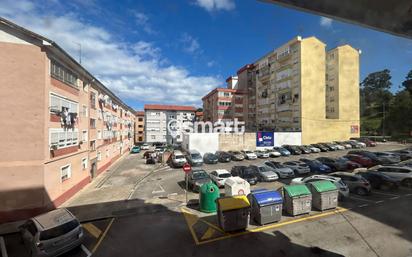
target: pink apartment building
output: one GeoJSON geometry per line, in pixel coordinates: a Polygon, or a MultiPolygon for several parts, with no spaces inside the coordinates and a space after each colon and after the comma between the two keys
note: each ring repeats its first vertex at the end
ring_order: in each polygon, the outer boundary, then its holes
{"type": "Polygon", "coordinates": [[[44,37],[27,30],[7,20],[0,18],[0,117],[1,121],[0,156],[0,222],[22,219],[59,206],[107,168],[115,160],[127,152],[133,144],[134,132],[135,112],[117,97],[106,87],[54,42],[44,37]]]}

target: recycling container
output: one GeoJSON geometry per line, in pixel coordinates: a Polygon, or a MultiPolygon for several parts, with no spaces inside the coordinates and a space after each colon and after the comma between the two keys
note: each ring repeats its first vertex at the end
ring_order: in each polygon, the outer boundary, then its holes
{"type": "Polygon", "coordinates": [[[293,216],[310,213],[311,210],[312,196],[310,191],[306,185],[291,185],[287,186],[284,186],[284,208],[288,214],[293,216]]]}
{"type": "Polygon", "coordinates": [[[311,191],[312,195],[312,203],[313,207],[321,211],[329,209],[333,209],[337,207],[338,203],[338,195],[339,193],[337,188],[335,184],[330,181],[322,180],[324,181],[316,181],[309,183],[309,187],[311,191]]]}
{"type": "Polygon", "coordinates": [[[217,201],[217,207],[218,209],[217,213],[218,221],[219,226],[226,232],[230,232],[234,231],[245,230],[249,224],[250,208],[250,203],[245,195],[241,195],[239,196],[234,196],[218,198],[217,201]]]}
{"type": "Polygon", "coordinates": [[[251,205],[251,217],[260,225],[277,222],[281,219],[282,213],[282,205],[283,201],[282,196],[279,192],[272,190],[268,191],[262,191],[254,193],[251,193],[253,201],[251,205]]]}
{"type": "Polygon", "coordinates": [[[216,212],[217,208],[216,203],[216,199],[219,198],[220,194],[219,189],[214,183],[211,182],[203,184],[200,188],[199,193],[199,199],[200,211],[207,213],[216,212]]]}
{"type": "Polygon", "coordinates": [[[245,180],[239,177],[230,177],[225,180],[225,196],[245,195],[247,195],[246,196],[250,194],[250,184],[245,180]]]}
{"type": "Polygon", "coordinates": [[[253,189],[249,192],[251,193],[247,195],[249,201],[251,206],[253,205],[253,199],[252,195],[256,193],[267,191],[269,190],[265,188],[256,188],[258,189],[253,189]]]}

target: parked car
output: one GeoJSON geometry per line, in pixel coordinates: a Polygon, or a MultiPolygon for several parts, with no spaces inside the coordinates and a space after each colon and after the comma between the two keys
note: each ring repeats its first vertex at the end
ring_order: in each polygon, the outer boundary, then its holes
{"type": "Polygon", "coordinates": [[[227,152],[231,155],[231,159],[235,161],[243,161],[245,157],[244,156],[240,151],[229,151],[227,152]]]}
{"type": "Polygon", "coordinates": [[[279,177],[274,171],[273,169],[268,167],[264,165],[249,165],[250,169],[252,169],[257,176],[259,180],[259,181],[268,182],[276,181],[279,177]]]}
{"type": "Polygon", "coordinates": [[[267,161],[263,163],[265,166],[269,167],[274,170],[274,171],[278,176],[280,178],[291,178],[295,176],[294,173],[293,169],[290,168],[283,165],[279,162],[271,161],[267,161]]]}
{"type": "Polygon", "coordinates": [[[412,169],[412,160],[406,160],[408,161],[403,161],[397,164],[399,166],[404,166],[411,167],[412,169]]]}
{"type": "Polygon", "coordinates": [[[354,162],[344,157],[338,157],[337,160],[338,161],[345,163],[346,163],[346,170],[350,170],[351,171],[358,168],[362,168],[362,165],[356,162],[354,162]]]}
{"type": "Polygon", "coordinates": [[[361,176],[370,182],[372,188],[376,189],[387,190],[391,190],[396,189],[398,188],[400,183],[398,182],[394,179],[382,173],[373,171],[365,171],[367,172],[362,172],[356,173],[361,176]]]}
{"type": "Polygon", "coordinates": [[[343,146],[334,142],[332,142],[329,144],[333,146],[331,147],[333,147],[337,150],[345,150],[345,146],[343,146]]]}
{"type": "Polygon", "coordinates": [[[366,179],[359,175],[346,172],[336,172],[329,174],[331,176],[341,178],[344,183],[348,186],[350,192],[352,192],[359,195],[365,195],[370,194],[371,190],[371,184],[366,179]]]}
{"type": "Polygon", "coordinates": [[[71,212],[64,208],[61,208],[39,215],[28,220],[22,225],[19,228],[20,234],[25,247],[27,248],[31,257],[49,257],[61,255],[68,252],[82,244],[84,237],[83,229],[78,220],[71,212]]]}
{"type": "Polygon", "coordinates": [[[255,171],[246,166],[233,166],[231,170],[231,171],[232,176],[238,176],[242,178],[248,182],[249,184],[254,185],[258,182],[258,178],[256,174],[255,175],[255,171]]]}
{"type": "Polygon", "coordinates": [[[334,141],[333,143],[343,146],[345,149],[350,149],[352,148],[351,144],[341,141],[334,141]]]}
{"type": "Polygon", "coordinates": [[[143,155],[143,158],[147,159],[148,158],[154,153],[156,152],[154,151],[148,150],[150,151],[145,151],[143,155]]]}
{"type": "Polygon", "coordinates": [[[298,161],[287,161],[289,162],[284,162],[283,165],[287,167],[292,169],[294,172],[295,176],[302,175],[310,173],[310,168],[306,163],[298,161]]]}
{"type": "Polygon", "coordinates": [[[374,164],[372,160],[364,156],[360,155],[353,154],[349,154],[344,156],[343,157],[353,162],[355,162],[359,164],[363,167],[370,167],[374,166],[374,164]]]}
{"type": "Polygon", "coordinates": [[[200,153],[196,150],[189,150],[186,157],[189,164],[193,166],[199,166],[203,165],[203,159],[200,153]]]}
{"type": "Polygon", "coordinates": [[[203,162],[206,164],[217,164],[218,162],[218,156],[216,154],[208,152],[203,155],[203,162]]]}
{"type": "Polygon", "coordinates": [[[171,156],[170,163],[171,161],[171,166],[175,168],[182,167],[187,161],[186,157],[185,156],[181,151],[177,150],[175,152],[174,150],[171,156]]]}
{"type": "Polygon", "coordinates": [[[359,144],[354,141],[344,141],[344,143],[351,145],[351,148],[354,149],[358,149],[362,148],[362,145],[359,144]]]}
{"type": "Polygon", "coordinates": [[[366,144],[362,142],[352,139],[347,142],[357,145],[359,147],[354,147],[357,148],[365,148],[366,146],[366,144]]]}
{"type": "Polygon", "coordinates": [[[229,153],[222,151],[217,151],[216,154],[218,158],[218,161],[221,162],[230,162],[231,160],[231,155],[229,153]]]}
{"type": "Polygon", "coordinates": [[[308,154],[312,152],[310,149],[303,145],[299,146],[295,146],[304,154],[308,154]]]}
{"type": "Polygon", "coordinates": [[[252,151],[248,150],[243,150],[242,152],[244,155],[245,159],[252,160],[258,159],[257,158],[256,154],[252,151]]]}
{"type": "Polygon", "coordinates": [[[345,161],[329,157],[318,157],[317,160],[328,166],[333,170],[331,171],[343,171],[347,170],[347,164],[345,161]]]}
{"type": "Polygon", "coordinates": [[[383,166],[381,165],[377,165],[367,170],[370,170],[380,172],[392,178],[401,183],[401,185],[405,186],[406,187],[412,188],[412,169],[411,167],[403,166],[393,166],[387,165],[383,166]]]}
{"type": "Polygon", "coordinates": [[[282,156],[289,156],[291,154],[290,151],[289,151],[286,149],[282,147],[273,147],[274,150],[279,152],[279,154],[280,152],[282,156]]]}
{"type": "Polygon", "coordinates": [[[305,145],[306,148],[311,149],[309,150],[313,153],[319,153],[322,151],[320,149],[311,145],[305,145]]]}
{"type": "Polygon", "coordinates": [[[269,158],[269,153],[265,152],[267,151],[261,150],[256,150],[255,153],[258,158],[269,158]]]}
{"type": "Polygon", "coordinates": [[[373,147],[377,146],[377,143],[374,141],[368,138],[359,138],[358,141],[366,144],[367,147],[373,147]]]}
{"type": "Polygon", "coordinates": [[[313,144],[310,146],[320,149],[321,152],[325,152],[329,151],[329,148],[323,145],[323,144],[317,143],[319,144],[313,144]]]}
{"type": "Polygon", "coordinates": [[[281,153],[273,149],[266,149],[266,151],[269,155],[269,157],[280,157],[281,155],[281,153]]]}
{"type": "Polygon", "coordinates": [[[311,175],[313,176],[303,177],[292,179],[291,184],[305,184],[316,181],[325,180],[333,182],[338,189],[340,198],[343,199],[349,197],[349,189],[347,185],[339,178],[326,175],[311,175]]]}
{"type": "Polygon", "coordinates": [[[396,151],[391,151],[389,152],[395,155],[399,156],[400,160],[403,161],[407,160],[412,159],[412,151],[404,150],[394,150],[396,151]]]}
{"type": "Polygon", "coordinates": [[[299,155],[303,153],[302,152],[297,146],[289,145],[284,145],[283,147],[288,150],[291,154],[295,155],[299,155]]]}
{"type": "Polygon", "coordinates": [[[335,145],[333,145],[329,143],[320,143],[323,145],[328,148],[329,151],[334,151],[338,150],[337,146],[335,145]]]}
{"type": "Polygon", "coordinates": [[[207,172],[204,170],[200,168],[192,168],[192,170],[188,175],[188,183],[189,189],[193,191],[194,192],[199,192],[201,186],[204,184],[211,182],[211,180],[207,172]]]}
{"type": "Polygon", "coordinates": [[[149,146],[147,143],[145,143],[141,145],[141,150],[149,150],[150,147],[149,146]]]}
{"type": "Polygon", "coordinates": [[[395,164],[400,162],[400,156],[397,155],[392,153],[386,152],[374,152],[375,155],[379,158],[381,163],[384,164],[395,164]]]}
{"type": "Polygon", "coordinates": [[[348,154],[352,154],[359,155],[369,158],[373,163],[373,165],[376,165],[381,164],[381,158],[378,158],[378,156],[371,152],[362,150],[351,150],[353,151],[349,151],[348,154]]]}
{"type": "Polygon", "coordinates": [[[209,175],[212,181],[219,187],[224,187],[226,179],[232,177],[231,173],[228,171],[224,169],[218,169],[213,171],[212,171],[209,175]]]}
{"type": "Polygon", "coordinates": [[[133,146],[131,149],[130,153],[133,154],[135,154],[140,153],[141,149],[139,146],[133,146]]]}
{"type": "Polygon", "coordinates": [[[317,160],[313,160],[302,158],[301,157],[300,161],[306,163],[309,167],[311,172],[315,173],[326,174],[332,172],[331,168],[328,166],[317,160]]]}

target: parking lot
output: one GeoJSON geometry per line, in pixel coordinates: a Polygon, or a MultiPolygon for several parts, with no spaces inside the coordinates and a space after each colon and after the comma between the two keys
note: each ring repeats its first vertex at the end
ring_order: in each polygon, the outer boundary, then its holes
{"type": "MultiPolygon", "coordinates": [[[[113,169],[114,173],[103,178],[90,189],[85,190],[72,199],[90,215],[95,207],[87,205],[98,199],[99,192],[103,196],[99,201],[99,210],[108,209],[119,206],[125,209],[112,217],[83,223],[84,232],[86,236],[82,247],[74,250],[64,256],[177,256],[360,256],[412,256],[412,222],[410,218],[412,214],[412,189],[403,187],[393,191],[373,190],[370,195],[362,196],[351,194],[348,199],[340,201],[337,209],[323,212],[313,211],[309,214],[293,217],[284,213],[281,220],[277,223],[261,226],[252,223],[246,231],[233,233],[224,233],[218,225],[216,214],[203,214],[198,211],[198,193],[188,192],[189,205],[186,205],[185,193],[184,174],[181,168],[175,169],[165,166],[157,168],[153,171],[154,166],[146,166],[142,164],[142,153],[126,157],[113,169]],[[125,186],[129,191],[112,199],[108,197],[111,191],[122,188],[121,180],[126,182],[125,186]],[[146,211],[129,210],[131,200],[139,203],[146,211]],[[121,177],[127,175],[127,180],[121,177]]],[[[9,257],[24,257],[29,255],[24,250],[17,234],[4,236],[9,257]]],[[[201,166],[208,172],[218,169],[230,170],[233,165],[246,165],[263,163],[264,159],[260,159],[201,166]]],[[[286,157],[269,158],[281,162],[298,159],[303,157],[312,159],[322,156],[338,157],[346,154],[347,150],[286,157]]],[[[284,185],[289,183],[291,179],[279,179],[278,181],[259,183],[251,188],[279,189],[284,185]]],[[[404,145],[386,143],[366,150],[375,151],[383,151],[401,149],[404,145]]]]}

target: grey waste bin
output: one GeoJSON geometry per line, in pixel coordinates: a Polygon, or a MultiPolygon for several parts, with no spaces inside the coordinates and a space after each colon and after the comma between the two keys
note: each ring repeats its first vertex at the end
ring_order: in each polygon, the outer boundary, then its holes
{"type": "Polygon", "coordinates": [[[250,204],[248,198],[244,195],[237,196],[217,198],[217,206],[218,208],[217,215],[219,226],[226,232],[230,232],[234,231],[245,230],[249,224],[250,204]]]}
{"type": "Polygon", "coordinates": [[[282,214],[282,206],[283,200],[281,195],[279,192],[271,190],[272,191],[261,191],[256,193],[252,193],[253,200],[252,205],[251,215],[256,222],[260,225],[276,222],[280,221],[282,214]]]}
{"type": "Polygon", "coordinates": [[[309,187],[312,193],[312,203],[313,207],[321,211],[336,208],[338,204],[338,195],[339,193],[337,188],[334,183],[330,182],[332,181],[322,180],[324,181],[316,181],[309,183],[309,187]]]}
{"type": "Polygon", "coordinates": [[[284,208],[287,212],[289,214],[293,216],[310,213],[311,209],[312,200],[312,196],[310,190],[305,186],[307,185],[294,185],[284,186],[284,208]]]}

